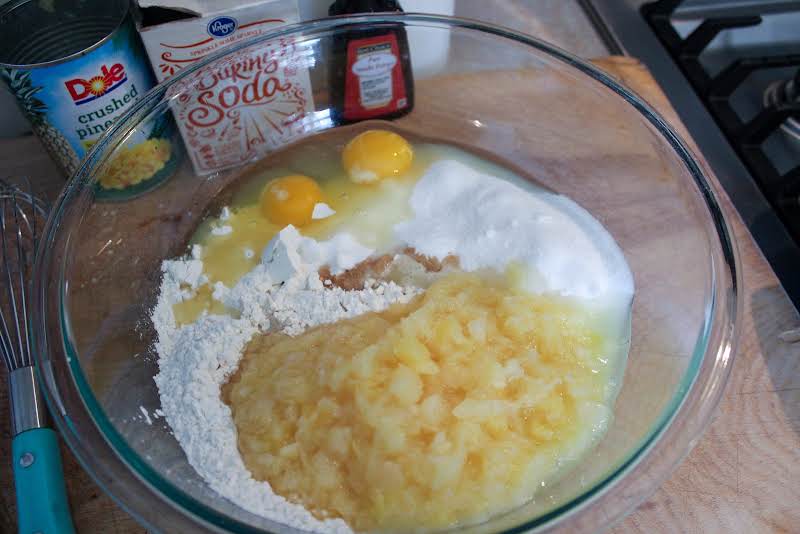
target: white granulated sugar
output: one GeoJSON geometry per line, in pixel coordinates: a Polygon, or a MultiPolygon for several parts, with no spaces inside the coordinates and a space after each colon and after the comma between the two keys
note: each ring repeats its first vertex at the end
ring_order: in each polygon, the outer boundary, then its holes
{"type": "Polygon", "coordinates": [[[612,295],[629,296],[633,294],[633,278],[621,250],[609,233],[591,214],[566,197],[542,190],[527,191],[508,181],[486,174],[455,160],[441,160],[432,164],[416,184],[410,199],[413,217],[394,226],[395,236],[421,254],[442,259],[451,254],[457,255],[461,268],[470,271],[489,267],[501,271],[512,262],[518,262],[526,267],[525,287],[533,293],[550,292],[591,299],[612,295]]]}
{"type": "Polygon", "coordinates": [[[327,286],[319,279],[318,268],[332,262],[340,269],[351,267],[368,257],[372,251],[360,245],[352,236],[341,234],[324,243],[302,236],[292,227],[286,227],[265,249],[260,263],[230,289],[219,282],[214,284],[212,298],[222,301],[228,308],[239,312],[239,318],[227,315],[204,315],[192,324],[177,326],[172,309],[173,304],[194,296],[198,287],[209,282],[202,274],[200,251],[191,258],[165,261],[162,265],[163,278],[159,298],[151,317],[158,335],[159,372],[155,378],[162,404],[160,409],[194,469],[216,492],[250,512],[298,529],[326,533],[350,533],[350,527],[341,519],[319,520],[304,508],[273,493],[268,483],[255,480],[247,469],[238,451],[236,430],[229,407],[220,399],[220,388],[236,370],[244,348],[255,333],[269,331],[296,335],[313,326],[384,309],[395,302],[408,302],[420,289],[400,286],[394,283],[369,280],[364,289],[353,291],[327,286]]]}

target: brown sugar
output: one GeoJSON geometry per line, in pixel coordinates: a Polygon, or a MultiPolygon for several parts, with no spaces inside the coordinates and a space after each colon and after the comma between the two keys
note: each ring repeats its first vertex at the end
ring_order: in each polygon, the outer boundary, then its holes
{"type": "Polygon", "coordinates": [[[385,279],[390,271],[393,265],[401,261],[400,256],[404,256],[412,260],[422,268],[421,270],[427,273],[439,273],[448,268],[457,268],[459,263],[456,256],[451,255],[441,260],[420,254],[413,247],[405,247],[399,255],[391,254],[386,254],[365,260],[352,268],[338,275],[333,275],[328,266],[323,266],[319,271],[320,279],[324,282],[329,281],[332,285],[347,290],[355,290],[362,289],[366,280],[370,278],[377,279],[385,279]]]}

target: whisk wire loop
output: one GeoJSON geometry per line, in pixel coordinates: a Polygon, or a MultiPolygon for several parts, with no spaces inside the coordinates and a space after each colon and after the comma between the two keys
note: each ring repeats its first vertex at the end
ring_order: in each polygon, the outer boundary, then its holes
{"type": "Polygon", "coordinates": [[[9,370],[33,365],[32,344],[28,307],[32,265],[38,241],[37,219],[46,213],[45,205],[32,194],[29,180],[27,184],[28,192],[0,180],[0,279],[5,287],[0,293],[0,297],[5,301],[0,303],[0,348],[4,362],[9,370]]]}
{"type": "MultiPolygon", "coordinates": [[[[6,195],[7,191],[4,188],[2,199],[2,205],[0,205],[0,247],[2,250],[2,257],[0,258],[2,265],[2,277],[4,281],[6,296],[9,308],[8,313],[10,321],[11,315],[15,314],[15,300],[8,257],[6,215],[9,199],[6,195]]],[[[13,342],[11,329],[6,317],[7,313],[4,306],[0,305],[0,326],[2,326],[2,331],[0,337],[3,343],[4,358],[9,371],[17,367],[17,360],[13,342]]]]}

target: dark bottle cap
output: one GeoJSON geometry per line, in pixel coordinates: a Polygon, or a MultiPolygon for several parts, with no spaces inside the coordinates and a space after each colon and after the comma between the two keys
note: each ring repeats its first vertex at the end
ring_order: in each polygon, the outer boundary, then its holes
{"type": "Polygon", "coordinates": [[[329,8],[328,15],[333,16],[362,13],[381,12],[403,12],[397,0],[336,0],[329,8]]]}

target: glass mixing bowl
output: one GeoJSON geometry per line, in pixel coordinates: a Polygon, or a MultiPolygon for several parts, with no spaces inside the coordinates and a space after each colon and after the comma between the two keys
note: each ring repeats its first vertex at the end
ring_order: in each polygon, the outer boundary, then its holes
{"type": "Polygon", "coordinates": [[[635,278],[631,347],[613,423],[604,439],[575,471],[524,506],[461,532],[542,531],[564,527],[576,532],[595,531],[620,519],[653,492],[697,441],[718,402],[731,367],[738,321],[736,253],[732,238],[704,170],[671,127],[642,100],[602,71],[548,44],[512,31],[465,20],[416,15],[376,15],[316,21],[288,27],[231,47],[186,69],[149,93],[102,138],[65,189],[51,216],[38,263],[35,309],[39,364],[50,409],[68,445],[101,487],[149,529],[166,532],[294,532],[290,528],[248,513],[214,493],[191,467],[162,417],[147,421],[160,406],[153,378],[158,366],[152,352],[154,333],[148,317],[157,295],[161,261],[184,253],[189,236],[207,213],[216,213],[245,167],[256,161],[268,165],[274,149],[338,125],[331,92],[331,70],[343,62],[341,42],[369,30],[396,30],[399,23],[407,33],[413,74],[413,108],[393,121],[402,128],[488,154],[578,202],[604,224],[622,248],[635,278]],[[182,163],[158,188],[109,201],[98,188],[111,160],[138,142],[165,115],[184,125],[183,135],[172,129],[172,148],[186,147],[182,163]],[[292,87],[262,79],[257,87],[248,89],[247,68],[259,68],[264,76],[279,71],[297,80],[292,87]],[[274,102],[267,114],[248,104],[259,89],[274,102]],[[218,160],[204,159],[211,145],[218,157],[239,162],[212,172],[204,169],[218,160]],[[193,127],[207,123],[223,111],[218,129],[193,127]],[[196,171],[189,152],[198,154],[196,171]],[[240,128],[234,137],[225,128],[240,128]]]}

